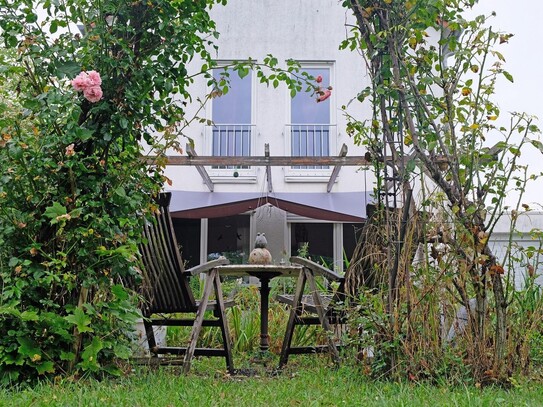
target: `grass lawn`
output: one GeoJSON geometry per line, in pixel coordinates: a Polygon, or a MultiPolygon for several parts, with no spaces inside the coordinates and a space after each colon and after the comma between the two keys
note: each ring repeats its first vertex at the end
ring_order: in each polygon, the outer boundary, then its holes
{"type": "Polygon", "coordinates": [[[294,357],[286,370],[277,374],[268,369],[257,369],[261,373],[251,376],[227,376],[222,360],[201,359],[194,362],[192,372],[187,376],[180,374],[178,368],[172,367],[153,368],[137,367],[132,374],[121,378],[98,381],[94,380],[66,381],[56,384],[44,383],[33,388],[14,390],[0,389],[0,406],[311,406],[519,406],[543,406],[543,385],[528,383],[508,390],[489,387],[481,389],[471,386],[446,387],[425,384],[376,382],[364,377],[356,366],[344,365],[337,369],[328,365],[328,358],[314,356],[310,357],[294,357]]]}

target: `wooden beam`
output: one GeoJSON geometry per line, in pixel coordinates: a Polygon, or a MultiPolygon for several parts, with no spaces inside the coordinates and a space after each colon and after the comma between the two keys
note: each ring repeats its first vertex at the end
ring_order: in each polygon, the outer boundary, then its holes
{"type": "MultiPolygon", "coordinates": [[[[321,156],[315,157],[309,156],[278,156],[274,157],[258,156],[236,156],[232,157],[222,156],[195,156],[166,156],[167,161],[166,165],[179,166],[367,166],[371,165],[371,161],[362,156],[321,156]]],[[[432,159],[436,164],[443,163],[449,163],[445,156],[438,156],[432,159]]],[[[150,165],[155,164],[157,156],[149,156],[142,158],[150,165]]],[[[392,157],[386,157],[387,166],[392,164],[392,157]]],[[[404,162],[414,158],[413,156],[404,157],[404,162]]],[[[383,158],[378,160],[383,163],[383,158]]]]}
{"type": "MultiPolygon", "coordinates": [[[[331,192],[334,183],[341,169],[341,165],[336,165],[333,170],[328,183],[327,186],[327,193],[331,192]]],[[[346,157],[348,150],[347,144],[343,144],[339,154],[339,157],[346,157]]]]}
{"type": "MultiPolygon", "coordinates": [[[[303,156],[299,157],[291,156],[277,156],[273,157],[257,156],[235,156],[231,157],[219,156],[198,156],[167,156],[167,165],[178,166],[338,166],[367,166],[372,164],[362,156],[351,156],[341,157],[327,156],[311,157],[303,156]]],[[[147,157],[147,161],[150,165],[154,163],[154,157],[147,157]]]]}
{"type": "MultiPolygon", "coordinates": [[[[272,177],[271,171],[271,167],[268,163],[266,166],[266,171],[268,187],[268,191],[269,193],[273,192],[272,177]]],[[[270,157],[269,144],[265,142],[265,158],[269,159],[270,157]]]]}
{"type": "MultiPolygon", "coordinates": [[[[214,192],[214,185],[209,175],[205,169],[202,165],[195,164],[196,168],[210,192],[214,192]]],[[[186,149],[188,156],[187,158],[193,159],[198,157],[193,147],[189,144],[187,144],[186,149]]]]}

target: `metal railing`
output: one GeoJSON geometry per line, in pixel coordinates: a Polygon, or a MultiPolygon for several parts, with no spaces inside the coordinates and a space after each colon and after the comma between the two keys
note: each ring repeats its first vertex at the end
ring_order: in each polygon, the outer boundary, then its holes
{"type": "MultiPolygon", "coordinates": [[[[313,156],[317,157],[326,156],[330,156],[330,136],[335,130],[335,125],[329,124],[287,124],[288,134],[290,134],[291,156],[313,156]]],[[[293,169],[328,169],[328,166],[292,166],[293,169]]]]}
{"type": "MultiPolygon", "coordinates": [[[[251,156],[251,141],[255,124],[217,124],[209,127],[212,135],[212,156],[251,156]]],[[[251,168],[248,166],[214,166],[215,169],[246,169],[251,168]]]]}

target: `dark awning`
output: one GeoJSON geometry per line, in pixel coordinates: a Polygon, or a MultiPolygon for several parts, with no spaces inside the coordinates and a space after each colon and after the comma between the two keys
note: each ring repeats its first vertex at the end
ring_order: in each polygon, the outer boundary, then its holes
{"type": "Polygon", "coordinates": [[[253,210],[262,205],[270,204],[288,212],[309,218],[340,222],[363,222],[366,218],[366,205],[371,202],[370,192],[343,192],[321,193],[272,193],[265,195],[256,193],[173,191],[170,209],[172,217],[179,218],[190,218],[195,219],[231,216],[253,210]]]}

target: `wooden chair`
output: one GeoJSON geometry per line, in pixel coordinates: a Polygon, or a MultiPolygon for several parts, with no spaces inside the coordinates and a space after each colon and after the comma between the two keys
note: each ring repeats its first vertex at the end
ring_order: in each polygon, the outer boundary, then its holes
{"type": "MultiPolygon", "coordinates": [[[[185,270],[178,248],[169,211],[171,193],[160,193],[156,201],[159,207],[153,222],[147,222],[144,229],[145,244],[139,245],[143,263],[143,282],[141,292],[145,300],[141,306],[149,349],[154,357],[163,354],[184,355],[183,364],[183,372],[189,372],[193,355],[220,356],[225,358],[228,372],[234,371],[229,332],[225,314],[225,306],[218,272],[215,266],[228,264],[228,259],[222,258],[185,270]],[[158,347],[152,328],[157,325],[168,326],[193,326],[187,347],[158,347]],[[197,348],[197,342],[202,326],[212,326],[221,328],[223,349],[197,348]],[[202,273],[206,274],[202,298],[197,302],[189,285],[189,277],[198,276],[202,273]],[[216,301],[210,301],[210,295],[214,290],[216,301]],[[214,316],[206,317],[206,311],[212,311],[214,316]],[[179,314],[190,314],[186,318],[179,314]]],[[[170,358],[150,358],[161,363],[168,363],[170,358]]]]}
{"type": "Polygon", "coordinates": [[[280,356],[279,368],[283,368],[287,364],[289,355],[323,352],[330,352],[334,362],[339,363],[339,352],[332,326],[345,323],[344,313],[340,308],[345,299],[344,286],[345,282],[343,277],[336,273],[310,260],[299,257],[291,257],[289,262],[302,265],[303,270],[298,279],[294,295],[277,295],[277,301],[290,305],[291,309],[280,356]],[[302,346],[296,347],[291,346],[295,328],[306,325],[320,325],[325,330],[327,337],[327,345],[302,346]],[[329,281],[339,282],[339,286],[334,294],[320,294],[315,281],[315,276],[323,276],[329,281]],[[307,282],[309,285],[310,295],[303,295],[307,282]]]}

